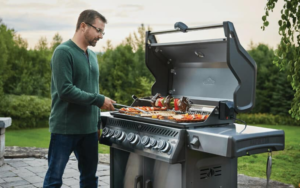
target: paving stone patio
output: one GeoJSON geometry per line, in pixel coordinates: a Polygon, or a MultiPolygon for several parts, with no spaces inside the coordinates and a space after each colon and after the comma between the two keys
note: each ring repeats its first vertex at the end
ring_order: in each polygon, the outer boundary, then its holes
{"type": "MultiPolygon", "coordinates": [[[[29,158],[20,158],[18,159],[5,159],[4,162],[5,163],[0,169],[0,188],[34,188],[43,186],[43,182],[47,169],[47,160],[43,159],[29,158]]],[[[67,164],[63,178],[63,184],[62,188],[79,188],[79,173],[77,167],[77,161],[71,159],[67,164]]],[[[98,166],[98,170],[96,175],[99,177],[99,187],[104,188],[109,188],[110,176],[109,165],[105,164],[100,164],[99,162],[98,166]]]]}
{"type": "MultiPolygon", "coordinates": [[[[42,187],[43,182],[47,169],[47,149],[35,148],[6,147],[5,149],[6,155],[5,153],[4,165],[0,167],[0,188],[31,188],[42,187]]],[[[75,156],[71,154],[68,164],[67,164],[63,178],[63,184],[62,188],[79,188],[79,173],[77,167],[77,161],[75,156]]],[[[109,154],[99,154],[99,161],[97,175],[99,178],[98,183],[99,187],[104,188],[109,188],[110,183],[109,158],[109,154]]],[[[266,188],[266,179],[246,176],[242,174],[238,174],[238,188],[266,188]]],[[[294,186],[271,180],[270,183],[269,188],[294,188],[294,186]]]]}

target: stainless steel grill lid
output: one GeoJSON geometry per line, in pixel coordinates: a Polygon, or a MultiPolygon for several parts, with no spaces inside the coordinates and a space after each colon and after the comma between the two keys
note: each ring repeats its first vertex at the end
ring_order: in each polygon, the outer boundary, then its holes
{"type": "Polygon", "coordinates": [[[217,25],[188,28],[187,31],[196,30],[217,28],[223,27],[226,38],[209,40],[168,43],[157,43],[155,35],[172,33],[181,31],[175,30],[156,32],[147,31],[146,36],[146,65],[156,79],[155,83],[152,87],[152,94],[160,93],[164,96],[171,94],[175,97],[188,96],[194,103],[203,104],[212,104],[217,105],[219,101],[225,101],[223,100],[233,101],[236,112],[244,112],[253,108],[255,101],[256,76],[257,72],[256,63],[249,55],[240,44],[232,22],[223,22],[223,24],[217,25]]]}

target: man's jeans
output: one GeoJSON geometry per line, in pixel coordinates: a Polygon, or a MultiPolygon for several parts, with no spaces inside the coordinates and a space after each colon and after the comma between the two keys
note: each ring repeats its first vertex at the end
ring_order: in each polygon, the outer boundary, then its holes
{"type": "Polygon", "coordinates": [[[67,163],[70,155],[73,151],[78,161],[78,168],[80,172],[80,188],[94,188],[98,187],[98,178],[96,174],[98,162],[98,136],[97,131],[96,133],[75,135],[51,134],[51,139],[48,154],[48,170],[45,177],[44,184],[43,188],[58,188],[62,186],[62,177],[67,163]]]}

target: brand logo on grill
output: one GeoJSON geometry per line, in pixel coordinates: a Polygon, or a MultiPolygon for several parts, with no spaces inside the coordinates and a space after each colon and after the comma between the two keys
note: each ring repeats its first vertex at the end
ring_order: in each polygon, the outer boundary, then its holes
{"type": "Polygon", "coordinates": [[[214,167],[203,169],[200,170],[200,179],[206,179],[218,176],[221,176],[221,171],[222,173],[221,166],[217,166],[215,167],[214,167]]]}
{"type": "Polygon", "coordinates": [[[202,83],[205,85],[214,85],[215,84],[215,80],[213,80],[213,79],[209,77],[210,78],[208,78],[202,83]]]}
{"type": "Polygon", "coordinates": [[[213,176],[215,172],[214,172],[213,168],[212,170],[211,168],[207,174],[207,177],[209,177],[213,176]]]}

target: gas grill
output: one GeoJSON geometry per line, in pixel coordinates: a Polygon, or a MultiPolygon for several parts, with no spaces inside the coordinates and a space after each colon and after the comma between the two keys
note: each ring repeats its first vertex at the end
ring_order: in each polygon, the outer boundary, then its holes
{"type": "MultiPolygon", "coordinates": [[[[102,113],[102,134],[99,142],[110,146],[110,188],[117,188],[237,188],[237,157],[280,150],[284,150],[284,132],[280,130],[270,129],[244,125],[235,123],[237,113],[247,112],[253,108],[255,100],[256,74],[256,63],[241,46],[232,22],[223,22],[222,24],[189,28],[184,23],[175,23],[175,30],[153,32],[147,31],[146,36],[145,54],[146,65],[156,80],[152,88],[152,95],[159,93],[163,96],[171,95],[175,98],[187,97],[192,103],[188,113],[205,113],[210,115],[204,122],[180,123],[169,120],[161,120],[148,117],[137,116],[119,112],[108,112],[102,113]],[[166,43],[157,43],[156,35],[207,29],[224,28],[225,38],[209,40],[166,43]]],[[[149,106],[148,98],[135,98],[131,106],[149,106]]]]}

